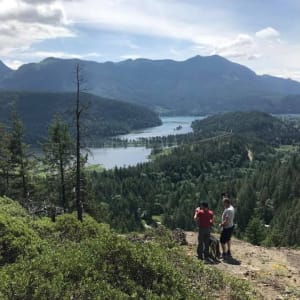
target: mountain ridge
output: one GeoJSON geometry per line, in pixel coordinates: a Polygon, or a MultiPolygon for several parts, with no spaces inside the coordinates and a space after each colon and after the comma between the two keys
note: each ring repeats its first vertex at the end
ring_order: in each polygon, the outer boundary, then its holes
{"type": "MultiPolygon", "coordinates": [[[[47,58],[38,63],[30,63],[22,66],[8,75],[0,75],[0,90],[17,90],[55,92],[67,92],[74,91],[75,87],[73,82],[75,65],[79,63],[83,66],[88,92],[103,97],[117,99],[127,102],[137,103],[151,108],[163,110],[175,113],[189,114],[208,113],[237,110],[261,110],[273,113],[278,111],[285,112],[284,98],[290,95],[300,95],[300,82],[289,79],[284,79],[268,75],[258,75],[247,67],[230,61],[218,55],[208,56],[202,56],[198,55],[182,61],[178,61],[167,59],[155,60],[140,58],[134,60],[130,59],[118,62],[98,62],[75,59],[47,58]]],[[[300,101],[296,111],[300,111],[300,101]]]]}
{"type": "Polygon", "coordinates": [[[10,68],[0,60],[0,79],[5,76],[14,71],[10,68]]]}

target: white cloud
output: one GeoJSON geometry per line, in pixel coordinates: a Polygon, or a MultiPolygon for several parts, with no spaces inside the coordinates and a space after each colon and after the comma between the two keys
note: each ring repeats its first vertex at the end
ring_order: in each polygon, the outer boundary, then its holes
{"type": "Polygon", "coordinates": [[[29,48],[34,42],[37,42],[42,40],[60,37],[72,37],[75,35],[67,29],[63,27],[59,26],[53,26],[45,24],[33,23],[35,24],[27,23],[22,23],[15,21],[11,21],[13,22],[0,23],[0,55],[8,55],[13,52],[18,51],[19,52],[29,48]]]}
{"type": "Polygon", "coordinates": [[[223,44],[218,45],[213,51],[212,54],[216,54],[229,58],[243,58],[249,60],[255,59],[260,57],[260,54],[256,53],[257,49],[256,44],[254,38],[247,34],[239,34],[239,35],[230,41],[227,42],[223,44]]]}
{"type": "Polygon", "coordinates": [[[227,38],[224,33],[220,34],[222,28],[220,28],[213,22],[218,15],[217,10],[214,13],[206,11],[197,5],[186,4],[181,2],[176,1],[146,0],[142,1],[138,0],[112,0],[108,1],[102,0],[97,1],[89,0],[83,0],[82,3],[71,2],[65,5],[68,16],[74,23],[81,23],[92,28],[113,30],[119,32],[138,34],[143,35],[186,40],[199,44],[216,45],[221,42],[224,43],[227,38]],[[83,13],[82,8],[83,4],[85,8],[83,13]],[[207,20],[211,21],[208,27],[207,20]]]}
{"type": "Polygon", "coordinates": [[[38,1],[2,0],[0,3],[0,55],[8,55],[30,48],[34,43],[49,39],[52,39],[66,37],[74,37],[74,33],[70,29],[66,27],[65,13],[61,5],[55,1],[38,1]]]}
{"type": "Polygon", "coordinates": [[[56,51],[34,51],[36,52],[31,52],[25,55],[39,58],[51,57],[62,58],[72,58],[83,59],[98,58],[102,56],[100,53],[93,52],[89,53],[85,53],[81,54],[71,53],[56,51]]]}
{"type": "MultiPolygon", "coordinates": [[[[31,4],[39,5],[42,4],[49,4],[59,1],[57,0],[23,0],[23,2],[31,4]]],[[[75,1],[73,2],[78,1],[82,1],[80,0],[62,0],[60,1],[65,1],[65,2],[69,1],[70,2],[75,1]]]]}
{"type": "MultiPolygon", "coordinates": [[[[83,0],[82,4],[86,7],[84,14],[82,12],[82,6],[78,3],[70,3],[66,4],[69,19],[76,23],[81,23],[88,27],[95,28],[99,30],[111,30],[122,33],[167,38],[177,40],[183,40],[194,44],[194,50],[190,49],[193,54],[200,54],[204,55],[209,53],[218,54],[228,57],[254,59],[260,57],[260,53],[255,49],[256,45],[253,37],[248,34],[244,34],[237,32],[231,28],[230,19],[223,12],[207,10],[198,3],[193,5],[177,1],[147,0],[142,1],[138,0],[110,0],[112,1],[99,0],[96,2],[92,0],[83,0]],[[198,52],[194,53],[196,49],[198,52]]],[[[181,53],[187,52],[181,50],[178,53],[173,46],[170,52],[174,57],[182,57],[181,53]]],[[[135,53],[129,57],[136,57],[135,53]]]]}
{"type": "Polygon", "coordinates": [[[270,39],[279,38],[280,34],[277,30],[271,27],[267,27],[255,33],[256,37],[266,39],[270,39]]]}

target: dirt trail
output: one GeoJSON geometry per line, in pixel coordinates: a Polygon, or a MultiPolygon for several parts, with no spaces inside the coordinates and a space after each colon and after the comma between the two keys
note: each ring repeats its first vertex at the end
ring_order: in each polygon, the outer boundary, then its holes
{"type": "MultiPolygon", "coordinates": [[[[250,281],[263,297],[268,300],[291,299],[300,299],[300,250],[296,250],[284,248],[266,248],[252,245],[243,241],[232,239],[232,253],[233,259],[228,261],[221,261],[220,263],[211,265],[232,275],[250,281]]],[[[188,255],[196,255],[197,233],[193,232],[186,232],[186,237],[188,244],[186,248],[188,255]]]]}

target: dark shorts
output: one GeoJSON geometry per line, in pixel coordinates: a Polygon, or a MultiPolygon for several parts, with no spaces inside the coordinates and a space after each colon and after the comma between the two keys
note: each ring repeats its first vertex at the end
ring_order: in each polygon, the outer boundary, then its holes
{"type": "Polygon", "coordinates": [[[223,244],[229,241],[230,241],[231,237],[233,232],[234,226],[233,226],[229,228],[223,228],[222,233],[221,231],[220,242],[223,244]]]}

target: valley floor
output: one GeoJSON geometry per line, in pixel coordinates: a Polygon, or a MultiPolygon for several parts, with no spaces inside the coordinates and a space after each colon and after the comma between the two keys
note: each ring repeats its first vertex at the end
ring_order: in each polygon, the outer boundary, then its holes
{"type": "MultiPolygon", "coordinates": [[[[232,253],[233,259],[226,261],[222,261],[217,264],[212,264],[212,266],[229,274],[246,280],[253,284],[256,290],[262,295],[263,299],[271,300],[290,299],[300,299],[300,250],[289,249],[285,248],[267,248],[253,245],[240,240],[232,239],[232,253]]],[[[196,256],[197,232],[186,232],[186,237],[188,244],[185,248],[189,256],[196,256]]]]}

